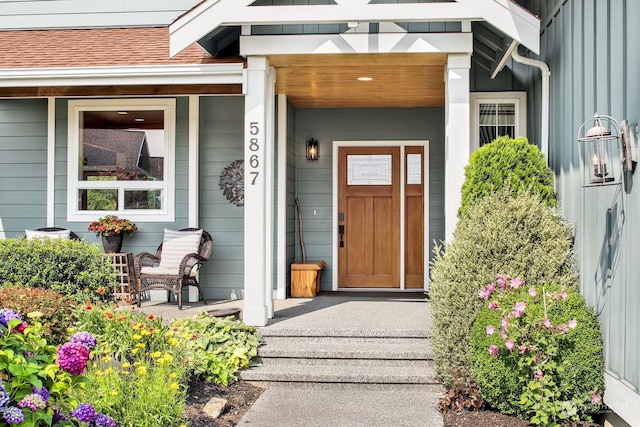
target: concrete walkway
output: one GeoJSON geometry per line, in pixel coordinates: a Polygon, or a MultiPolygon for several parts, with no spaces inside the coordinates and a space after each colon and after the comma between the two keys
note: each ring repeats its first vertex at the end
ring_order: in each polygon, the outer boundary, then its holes
{"type": "MultiPolygon", "coordinates": [[[[260,427],[331,426],[335,427],[372,426],[443,426],[442,417],[437,408],[438,400],[444,391],[439,384],[389,384],[314,382],[270,382],[261,384],[267,388],[238,425],[260,427]]],[[[348,337],[429,337],[432,323],[430,304],[424,300],[422,293],[324,293],[312,298],[299,298],[274,301],[275,313],[268,326],[260,329],[265,336],[348,337]]],[[[174,304],[150,302],[143,303],[143,310],[166,318],[191,316],[199,312],[233,307],[242,308],[242,301],[229,301],[205,305],[198,303],[187,304],[180,312],[174,304]]]]}

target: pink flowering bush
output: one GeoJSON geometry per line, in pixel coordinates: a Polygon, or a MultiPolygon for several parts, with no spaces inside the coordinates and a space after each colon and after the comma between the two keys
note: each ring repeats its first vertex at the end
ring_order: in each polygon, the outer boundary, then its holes
{"type": "Polygon", "coordinates": [[[556,425],[563,420],[589,419],[589,414],[597,412],[604,386],[601,336],[595,314],[587,307],[583,298],[576,290],[564,288],[558,285],[527,285],[520,279],[498,275],[496,281],[482,288],[477,295],[485,302],[486,307],[478,316],[472,328],[470,339],[471,371],[483,398],[490,406],[508,415],[515,415],[528,420],[535,425],[556,425]]]}

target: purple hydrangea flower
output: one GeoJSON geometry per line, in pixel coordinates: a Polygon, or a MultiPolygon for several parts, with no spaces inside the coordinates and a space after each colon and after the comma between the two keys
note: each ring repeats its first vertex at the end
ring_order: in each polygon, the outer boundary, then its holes
{"type": "Polygon", "coordinates": [[[7,408],[2,412],[2,416],[5,421],[10,424],[18,424],[24,421],[24,414],[22,410],[16,407],[12,406],[7,408]]]}
{"type": "Polygon", "coordinates": [[[0,324],[5,325],[3,326],[8,327],[8,324],[11,320],[16,319],[23,320],[22,316],[19,313],[12,309],[5,309],[7,308],[0,310],[0,324]]]}
{"type": "Polygon", "coordinates": [[[39,409],[43,409],[47,406],[45,402],[40,394],[33,393],[25,396],[17,403],[18,407],[22,408],[29,407],[34,413],[39,409]]]}
{"type": "Polygon", "coordinates": [[[79,404],[77,408],[71,412],[71,415],[77,419],[82,422],[88,423],[92,421],[96,414],[95,408],[91,404],[85,403],[81,403],[83,404],[79,404]]]}
{"type": "Polygon", "coordinates": [[[39,389],[35,387],[32,389],[34,393],[40,395],[45,403],[49,400],[50,396],[50,392],[48,391],[46,387],[43,386],[41,389],[39,389]]]}
{"type": "Polygon", "coordinates": [[[65,343],[59,347],[57,351],[58,359],[58,363],[61,368],[73,375],[81,375],[84,371],[86,367],[86,364],[89,358],[89,350],[84,345],[77,343],[65,343]]]}
{"type": "Polygon", "coordinates": [[[61,411],[59,408],[55,407],[53,409],[53,416],[52,420],[54,425],[59,422],[62,421],[67,421],[68,419],[61,411]]]}
{"type": "Polygon", "coordinates": [[[0,411],[6,408],[8,404],[10,399],[2,380],[0,380],[0,411]]]}
{"type": "Polygon", "coordinates": [[[84,331],[76,333],[71,337],[70,342],[75,343],[79,343],[83,345],[89,349],[92,349],[96,347],[97,343],[95,336],[88,332],[84,331]]]}
{"type": "Polygon", "coordinates": [[[101,413],[97,414],[97,416],[96,414],[91,423],[91,427],[117,427],[117,425],[113,419],[106,415],[101,413]]]}

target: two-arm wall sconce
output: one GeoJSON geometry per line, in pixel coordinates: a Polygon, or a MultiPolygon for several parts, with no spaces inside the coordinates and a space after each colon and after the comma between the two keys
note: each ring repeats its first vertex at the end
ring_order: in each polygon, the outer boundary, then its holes
{"type": "Polygon", "coordinates": [[[635,163],[632,154],[632,138],[627,121],[618,122],[610,116],[600,115],[596,113],[593,118],[584,122],[580,127],[578,133],[581,172],[583,186],[617,185],[622,182],[623,171],[634,171],[635,163]]]}
{"type": "Polygon", "coordinates": [[[319,158],[319,145],[318,141],[312,138],[306,141],[306,159],[309,160],[318,160],[319,158]]]}

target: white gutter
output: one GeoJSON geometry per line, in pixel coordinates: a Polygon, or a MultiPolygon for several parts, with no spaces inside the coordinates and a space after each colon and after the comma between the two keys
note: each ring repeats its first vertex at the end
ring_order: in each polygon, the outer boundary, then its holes
{"type": "Polygon", "coordinates": [[[0,69],[0,87],[74,86],[133,85],[207,84],[242,84],[244,64],[240,63],[227,64],[173,65],[151,66],[82,67],[55,68],[37,69],[0,69]]]}
{"type": "Polygon", "coordinates": [[[514,42],[515,46],[511,53],[511,57],[516,61],[523,64],[533,66],[539,68],[542,73],[541,115],[541,131],[540,148],[548,163],[549,161],[549,123],[550,101],[550,85],[549,85],[551,73],[547,64],[541,61],[526,57],[521,56],[518,52],[518,42],[514,42]]]}

